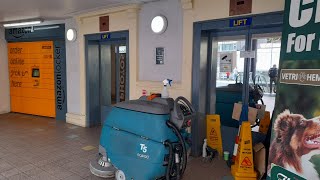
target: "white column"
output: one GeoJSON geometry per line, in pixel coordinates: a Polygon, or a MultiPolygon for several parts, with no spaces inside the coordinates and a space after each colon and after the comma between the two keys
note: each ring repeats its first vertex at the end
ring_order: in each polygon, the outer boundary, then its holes
{"type": "Polygon", "coordinates": [[[7,48],[7,43],[5,39],[5,32],[4,28],[0,27],[0,114],[10,112],[10,92],[9,73],[8,63],[7,48]]]}

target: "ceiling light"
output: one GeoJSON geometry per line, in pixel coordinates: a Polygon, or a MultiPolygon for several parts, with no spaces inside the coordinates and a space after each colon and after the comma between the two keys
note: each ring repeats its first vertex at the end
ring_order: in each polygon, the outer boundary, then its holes
{"type": "Polygon", "coordinates": [[[32,25],[39,24],[44,21],[40,20],[28,20],[30,21],[26,20],[28,21],[17,21],[7,22],[2,25],[5,27],[10,27],[23,26],[32,25]]]}
{"type": "Polygon", "coordinates": [[[166,31],[167,25],[167,21],[166,17],[159,15],[157,16],[156,16],[152,19],[151,26],[152,31],[157,34],[160,34],[166,31]]]}

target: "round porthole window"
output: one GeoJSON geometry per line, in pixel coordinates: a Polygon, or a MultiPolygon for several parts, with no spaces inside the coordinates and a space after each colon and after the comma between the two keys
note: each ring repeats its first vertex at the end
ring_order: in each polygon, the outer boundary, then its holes
{"type": "Polygon", "coordinates": [[[152,19],[151,26],[152,31],[157,34],[161,34],[165,32],[167,27],[167,21],[166,17],[162,16],[163,15],[159,15],[157,16],[156,16],[152,19]]]}
{"type": "Polygon", "coordinates": [[[76,31],[75,29],[68,29],[66,35],[67,40],[70,41],[75,41],[76,39],[76,34],[77,36],[76,31]]]}

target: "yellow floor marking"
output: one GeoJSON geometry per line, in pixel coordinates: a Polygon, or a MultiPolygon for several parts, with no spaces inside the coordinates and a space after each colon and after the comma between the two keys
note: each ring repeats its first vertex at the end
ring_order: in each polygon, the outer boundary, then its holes
{"type": "Polygon", "coordinates": [[[82,150],[89,151],[95,149],[95,147],[93,146],[86,146],[82,148],[82,150]]]}

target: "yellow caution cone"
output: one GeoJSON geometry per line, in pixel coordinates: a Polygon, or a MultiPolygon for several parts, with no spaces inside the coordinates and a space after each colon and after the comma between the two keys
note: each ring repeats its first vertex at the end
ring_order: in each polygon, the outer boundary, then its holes
{"type": "Polygon", "coordinates": [[[270,117],[270,113],[269,111],[265,111],[265,113],[263,119],[261,119],[259,127],[259,132],[265,134],[267,134],[270,124],[271,120],[270,117]]]}
{"type": "Polygon", "coordinates": [[[257,173],[254,169],[253,154],[252,146],[252,142],[251,127],[250,122],[243,122],[241,126],[239,144],[237,156],[235,162],[235,164],[231,166],[231,172],[234,177],[235,180],[250,180],[257,179],[257,173]]]}
{"type": "Polygon", "coordinates": [[[222,140],[221,133],[221,128],[220,115],[207,115],[207,145],[211,148],[217,150],[220,156],[223,156],[222,140]]]}

